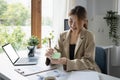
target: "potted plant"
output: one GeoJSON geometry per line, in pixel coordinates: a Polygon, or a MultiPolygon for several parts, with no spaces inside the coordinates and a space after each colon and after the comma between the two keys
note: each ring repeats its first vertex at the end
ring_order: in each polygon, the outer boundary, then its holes
{"type": "Polygon", "coordinates": [[[120,36],[118,32],[119,30],[119,19],[120,19],[118,14],[119,13],[111,10],[109,11],[107,11],[107,13],[105,17],[103,18],[106,20],[107,24],[109,27],[109,37],[113,39],[112,40],[114,44],[112,48],[111,49],[111,58],[110,56],[111,60],[111,65],[114,66],[118,66],[119,65],[118,61],[119,63],[119,59],[118,59],[120,54],[118,53],[120,53],[120,49],[119,42],[120,36]]]}
{"type": "Polygon", "coordinates": [[[107,13],[105,17],[103,18],[106,20],[107,24],[109,27],[109,37],[112,38],[113,43],[115,44],[113,45],[119,45],[120,34],[119,36],[118,31],[119,21],[119,17],[118,12],[117,12],[110,10],[111,11],[107,11],[107,13]]]}
{"type": "Polygon", "coordinates": [[[53,33],[54,33],[54,31],[51,31],[47,37],[45,37],[42,39],[42,43],[43,45],[48,45],[49,47],[51,47],[51,40],[53,40],[54,39],[54,34],[53,33]],[[47,44],[47,43],[49,43],[47,44]],[[48,44],[49,44],[49,45],[48,44]]]}
{"type": "Polygon", "coordinates": [[[36,47],[39,43],[39,39],[35,36],[31,36],[28,40],[28,45],[30,46],[27,47],[29,50],[28,56],[31,57],[35,56],[34,55],[34,54],[36,47]]]}

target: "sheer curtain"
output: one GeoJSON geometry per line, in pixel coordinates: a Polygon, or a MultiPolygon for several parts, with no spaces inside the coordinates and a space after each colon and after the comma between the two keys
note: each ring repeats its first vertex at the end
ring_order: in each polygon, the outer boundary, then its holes
{"type": "Polygon", "coordinates": [[[75,0],[53,0],[53,27],[55,34],[54,33],[55,37],[55,39],[56,41],[60,33],[64,31],[64,19],[68,17],[68,15],[67,15],[69,10],[75,5],[75,0]]]}

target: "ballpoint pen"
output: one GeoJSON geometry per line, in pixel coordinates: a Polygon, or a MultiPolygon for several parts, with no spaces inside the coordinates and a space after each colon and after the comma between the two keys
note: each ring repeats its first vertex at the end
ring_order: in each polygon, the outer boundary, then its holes
{"type": "Polygon", "coordinates": [[[49,48],[51,48],[51,38],[49,38],[49,42],[48,45],[49,43],[49,48]]]}
{"type": "MultiPolygon", "coordinates": [[[[45,61],[46,65],[48,65],[50,64],[50,59],[48,58],[46,58],[46,63],[45,61]]],[[[51,47],[51,38],[49,38],[49,43],[48,44],[50,49],[51,47]]]]}

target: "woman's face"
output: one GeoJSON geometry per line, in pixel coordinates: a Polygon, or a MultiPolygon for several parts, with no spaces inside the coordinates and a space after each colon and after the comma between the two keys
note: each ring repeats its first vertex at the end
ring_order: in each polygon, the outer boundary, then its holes
{"type": "Polygon", "coordinates": [[[76,15],[71,15],[70,17],[69,15],[69,19],[68,23],[70,27],[71,30],[74,31],[80,31],[83,27],[84,23],[85,25],[85,20],[79,19],[78,19],[76,15]]]}

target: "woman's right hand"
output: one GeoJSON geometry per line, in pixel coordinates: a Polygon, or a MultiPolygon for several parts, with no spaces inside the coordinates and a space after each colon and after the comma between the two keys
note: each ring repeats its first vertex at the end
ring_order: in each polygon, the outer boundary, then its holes
{"type": "Polygon", "coordinates": [[[54,54],[54,49],[50,48],[49,47],[46,51],[45,56],[50,59],[51,59],[53,52],[54,54]]]}

